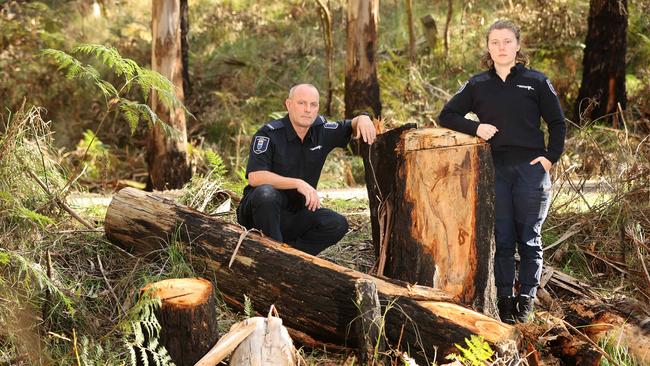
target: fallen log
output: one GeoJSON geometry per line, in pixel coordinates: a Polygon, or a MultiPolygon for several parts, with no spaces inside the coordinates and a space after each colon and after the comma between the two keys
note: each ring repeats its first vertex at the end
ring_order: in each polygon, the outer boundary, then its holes
{"type": "Polygon", "coordinates": [[[241,308],[244,294],[251,295],[255,310],[262,313],[273,303],[282,314],[286,326],[307,334],[318,342],[354,345],[356,338],[351,325],[358,312],[354,304],[355,294],[355,283],[359,278],[375,282],[385,320],[385,332],[389,343],[394,346],[399,343],[420,359],[433,360],[436,347],[438,358],[456,351],[454,343],[460,343],[472,334],[482,335],[486,341],[497,348],[516,340],[518,335],[516,329],[477,312],[452,303],[452,297],[442,291],[421,286],[402,286],[355,271],[307,254],[254,233],[248,233],[240,227],[176,204],[164,197],[130,188],[126,188],[115,195],[107,211],[105,222],[105,232],[108,239],[120,247],[139,255],[159,255],[172,239],[180,246],[196,271],[216,280],[220,291],[227,302],[241,308]],[[227,266],[234,254],[232,266],[227,266]],[[238,251],[233,252],[241,239],[238,251]]]}

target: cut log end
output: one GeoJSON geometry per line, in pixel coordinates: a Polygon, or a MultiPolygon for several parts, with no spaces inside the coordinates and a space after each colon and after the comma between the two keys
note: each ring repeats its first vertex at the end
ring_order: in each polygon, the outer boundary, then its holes
{"type": "Polygon", "coordinates": [[[143,289],[144,292],[151,291],[151,295],[160,299],[166,306],[177,307],[193,307],[207,303],[209,301],[213,291],[213,287],[210,281],[200,278],[182,278],[180,279],[169,279],[146,285],[143,289]]]}

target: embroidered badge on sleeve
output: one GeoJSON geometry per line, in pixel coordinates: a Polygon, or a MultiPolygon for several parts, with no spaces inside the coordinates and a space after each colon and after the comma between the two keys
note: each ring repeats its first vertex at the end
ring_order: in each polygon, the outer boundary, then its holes
{"type": "Polygon", "coordinates": [[[546,79],[546,83],[548,84],[549,88],[552,92],[553,94],[557,96],[557,92],[556,91],[552,85],[549,79],[546,79]]]}
{"type": "Polygon", "coordinates": [[[327,129],[337,129],[339,125],[338,123],[334,122],[328,122],[323,125],[323,127],[327,129]]]}
{"type": "Polygon", "coordinates": [[[270,141],[269,137],[263,136],[256,136],[253,143],[253,152],[256,154],[260,154],[266,152],[270,141]]]}

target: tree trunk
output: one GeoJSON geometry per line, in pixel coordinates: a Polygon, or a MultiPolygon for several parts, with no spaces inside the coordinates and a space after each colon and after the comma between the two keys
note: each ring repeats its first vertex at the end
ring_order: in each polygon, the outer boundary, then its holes
{"type": "Polygon", "coordinates": [[[355,304],[355,284],[358,279],[366,279],[375,282],[385,318],[385,330],[388,342],[395,346],[399,343],[404,350],[408,347],[417,358],[433,360],[434,347],[438,347],[438,357],[457,351],[453,343],[460,343],[472,334],[481,334],[490,344],[498,346],[518,338],[514,328],[483,315],[450,302],[451,297],[440,290],[419,286],[406,286],[402,283],[380,279],[336,265],[330,262],[307,254],[254,233],[245,232],[238,226],[179,205],[159,195],[126,188],[115,195],[107,211],[105,230],[108,239],[123,248],[138,254],[159,255],[161,247],[166,247],[165,239],[173,236],[196,271],[219,281],[219,289],[227,302],[241,308],[244,294],[251,295],[254,309],[263,313],[274,303],[287,326],[304,333],[316,341],[312,345],[327,343],[354,345],[356,336],[348,331],[358,313],[355,304]]]}
{"type": "Polygon", "coordinates": [[[408,47],[409,59],[411,64],[416,64],[416,54],[415,35],[413,17],[412,0],[405,0],[406,4],[407,18],[407,25],[409,37],[409,43],[408,47]]]}
{"type": "Polygon", "coordinates": [[[189,74],[189,11],[188,0],[180,0],[181,24],[181,50],[182,66],[183,84],[183,88],[184,96],[188,98],[191,93],[191,86],[189,74]]]}
{"type": "MultiPolygon", "coordinates": [[[[625,60],[627,29],[627,0],[591,0],[588,22],[588,28],[583,59],[583,70],[582,81],[575,107],[575,121],[582,124],[616,112],[618,102],[624,110],[626,106],[625,73],[626,64],[625,60]]],[[[618,118],[615,114],[612,120],[614,127],[618,127],[618,118]]]]}
{"type": "Polygon", "coordinates": [[[182,279],[169,279],[149,284],[142,289],[143,292],[152,291],[151,295],[161,299],[162,305],[156,314],[161,326],[160,337],[160,343],[166,348],[175,364],[179,366],[193,365],[207,353],[218,339],[217,319],[213,289],[211,282],[201,278],[184,278],[182,279]]]}
{"type": "Polygon", "coordinates": [[[327,116],[331,116],[331,107],[333,92],[333,57],[334,53],[332,27],[332,19],[331,12],[327,4],[325,4],[323,0],[317,0],[321,11],[321,23],[323,30],[323,35],[326,51],[326,60],[327,82],[326,101],[325,112],[327,116]]]}
{"type": "MultiPolygon", "coordinates": [[[[150,179],[152,188],[160,190],[181,188],[192,177],[187,152],[187,136],[184,110],[178,107],[170,111],[159,99],[154,91],[151,95],[152,109],[160,119],[174,128],[179,132],[178,137],[166,136],[163,130],[159,125],[155,125],[151,130],[148,143],[147,160],[150,179]]],[[[176,87],[176,96],[182,103],[184,99],[183,86],[183,71],[181,53],[180,0],[153,0],[152,7],[152,69],[167,77],[176,87]]]]}
{"type": "Polygon", "coordinates": [[[347,38],[346,59],[345,92],[344,100],[345,104],[345,118],[351,118],[362,112],[372,112],[378,119],[381,115],[381,106],[379,85],[376,71],[377,39],[379,15],[379,0],[349,0],[347,7],[347,38]]]}
{"type": "MultiPolygon", "coordinates": [[[[382,177],[382,193],[392,204],[392,225],[383,231],[389,236],[386,260],[386,276],[441,289],[463,304],[472,306],[492,316],[496,315],[493,269],[494,245],[493,235],[494,217],[493,171],[489,146],[477,138],[440,128],[412,130],[402,133],[395,149],[394,144],[377,146],[375,152],[384,166],[376,164],[374,168],[375,173],[382,177]]],[[[381,226],[372,215],[373,227],[381,226]]],[[[374,241],[375,247],[380,245],[379,241],[374,241]]]]}

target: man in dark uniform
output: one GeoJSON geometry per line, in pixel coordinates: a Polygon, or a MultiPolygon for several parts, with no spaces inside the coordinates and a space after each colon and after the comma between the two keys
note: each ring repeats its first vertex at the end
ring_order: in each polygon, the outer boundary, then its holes
{"type": "Polygon", "coordinates": [[[355,138],[362,137],[365,142],[372,144],[376,137],[374,125],[367,115],[360,115],[351,120],[328,122],[319,114],[319,92],[312,84],[298,84],[291,89],[285,103],[288,113],[285,117],[269,122],[257,131],[251,144],[246,175],[249,183],[237,211],[238,222],[248,228],[256,228],[277,241],[284,242],[302,251],[315,255],[339,241],[347,233],[348,225],[345,217],[329,209],[322,208],[316,188],[327,154],[336,147],[346,147],[354,131],[355,138]]]}

